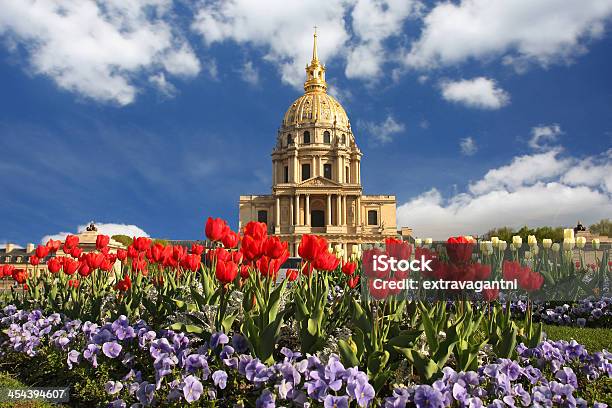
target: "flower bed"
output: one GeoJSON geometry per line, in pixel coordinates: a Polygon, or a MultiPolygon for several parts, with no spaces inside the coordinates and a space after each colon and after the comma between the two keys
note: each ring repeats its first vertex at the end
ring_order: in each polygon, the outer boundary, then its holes
{"type": "Polygon", "coordinates": [[[549,246],[537,257],[536,244],[531,240],[529,255],[517,248],[507,260],[503,243],[482,247],[479,256],[473,253],[475,243],[463,237],[450,238],[446,248],[414,247],[403,241],[388,239],[384,248],[371,248],[366,254],[333,252],[325,238],[303,235],[299,248],[300,268],[286,271],[284,280],[278,280],[278,271],[288,256],[287,244],[268,234],[265,224],[249,223],[241,235],[231,231],[223,220],[209,218],[205,235],[214,243],[212,247],[164,245],[136,237],[126,250],[109,253],[107,237],[99,236],[95,252],[82,253],[74,236],[39,247],[32,264],[46,263],[48,270],[29,274],[2,266],[1,272],[22,287],[14,287],[1,315],[0,369],[11,371],[27,384],[73,386],[73,405],[150,406],[301,406],[350,407],[414,405],[418,407],[469,406],[583,406],[612,400],[611,356],[606,350],[590,354],[575,342],[545,341],[541,321],[576,323],[587,314],[587,325],[606,325],[610,304],[605,291],[609,284],[608,251],[602,251],[597,267],[585,272],[549,246]],[[472,298],[454,290],[435,293],[453,301],[432,301],[426,297],[410,297],[406,291],[376,287],[374,279],[397,282],[410,276],[422,282],[446,279],[458,282],[490,282],[500,278],[517,280],[519,288],[509,294],[487,289],[472,298]],[[374,255],[392,256],[407,261],[415,257],[433,264],[432,272],[382,274],[371,266],[374,255]],[[557,308],[529,300],[539,294],[576,296],[592,292],[603,296],[557,308]],[[500,296],[523,298],[525,302],[499,303],[500,296]],[[54,256],[61,246],[66,256],[54,256]]]}

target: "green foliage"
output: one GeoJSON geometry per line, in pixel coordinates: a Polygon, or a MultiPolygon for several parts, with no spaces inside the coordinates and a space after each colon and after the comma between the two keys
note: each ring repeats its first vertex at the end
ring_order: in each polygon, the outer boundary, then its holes
{"type": "Polygon", "coordinates": [[[128,246],[132,244],[133,238],[126,235],[122,235],[120,234],[118,235],[113,235],[111,238],[116,241],[121,243],[127,247],[128,246]]]}
{"type": "Polygon", "coordinates": [[[603,349],[612,350],[612,330],[605,328],[586,328],[563,326],[544,325],[543,330],[546,334],[548,339],[555,340],[569,340],[573,339],[586,347],[590,353],[601,351],[603,349]]]}
{"type": "MultiPolygon", "coordinates": [[[[22,402],[16,402],[12,403],[6,402],[0,404],[0,406],[8,408],[43,408],[64,407],[65,405],[52,404],[47,402],[41,401],[24,401],[22,402]]],[[[0,389],[5,388],[10,388],[14,389],[23,388],[28,388],[28,386],[24,384],[13,376],[7,372],[0,372],[0,389]]]]}
{"type": "Polygon", "coordinates": [[[602,219],[597,223],[590,226],[589,227],[589,231],[593,233],[593,234],[605,236],[610,237],[612,237],[612,219],[602,219]]]}
{"type": "Polygon", "coordinates": [[[546,238],[551,239],[555,242],[561,242],[563,239],[563,227],[553,227],[547,226],[535,228],[530,228],[526,226],[522,226],[519,230],[515,230],[510,227],[502,227],[493,229],[484,234],[484,238],[489,239],[494,236],[496,236],[505,241],[510,242],[512,241],[512,237],[516,235],[521,236],[523,242],[527,242],[527,237],[530,235],[534,235],[540,241],[546,238]]]}

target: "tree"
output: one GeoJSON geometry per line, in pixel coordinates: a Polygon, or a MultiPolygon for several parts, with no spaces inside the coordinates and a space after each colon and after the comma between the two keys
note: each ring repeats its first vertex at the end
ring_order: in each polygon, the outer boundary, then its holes
{"type": "Polygon", "coordinates": [[[597,223],[590,226],[589,227],[589,231],[594,234],[603,236],[612,237],[612,220],[610,219],[602,219],[597,223]]]}
{"type": "Polygon", "coordinates": [[[133,239],[130,237],[126,235],[113,235],[111,238],[116,241],[121,243],[127,247],[128,246],[132,244],[133,239]]]}

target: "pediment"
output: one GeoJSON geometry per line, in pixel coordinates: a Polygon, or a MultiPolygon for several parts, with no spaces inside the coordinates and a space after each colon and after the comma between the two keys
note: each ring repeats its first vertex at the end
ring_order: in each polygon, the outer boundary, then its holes
{"type": "Polygon", "coordinates": [[[340,184],[334,181],[319,176],[317,177],[311,178],[304,181],[298,184],[298,187],[336,187],[340,186],[340,184]]]}

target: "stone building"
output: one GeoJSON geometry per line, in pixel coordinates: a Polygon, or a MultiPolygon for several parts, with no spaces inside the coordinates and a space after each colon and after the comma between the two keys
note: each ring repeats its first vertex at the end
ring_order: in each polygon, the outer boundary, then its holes
{"type": "Polygon", "coordinates": [[[300,238],[304,234],[314,234],[325,236],[332,244],[340,244],[346,253],[350,253],[355,245],[382,242],[387,237],[396,236],[396,198],[392,195],[364,195],[361,183],[361,165],[362,153],[357,145],[348,116],[339,102],[327,92],[325,73],[326,69],[317,57],[317,35],[315,31],[312,60],[306,69],[305,93],[290,105],[283,118],[272,154],[272,195],[240,195],[239,206],[239,221],[241,229],[248,221],[259,221],[267,224],[270,232],[289,242],[291,255],[296,256],[300,238]]]}

